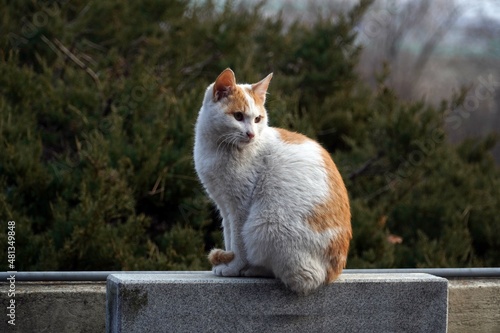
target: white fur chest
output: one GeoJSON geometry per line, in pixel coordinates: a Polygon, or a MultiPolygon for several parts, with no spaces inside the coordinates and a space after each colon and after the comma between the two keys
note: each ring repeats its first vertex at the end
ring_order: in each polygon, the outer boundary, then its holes
{"type": "Polygon", "coordinates": [[[195,142],[194,156],[195,166],[197,172],[202,183],[212,200],[223,210],[233,211],[240,207],[248,207],[259,173],[259,156],[249,151],[238,151],[235,147],[231,150],[227,149],[218,149],[208,142],[200,139],[195,142]]]}

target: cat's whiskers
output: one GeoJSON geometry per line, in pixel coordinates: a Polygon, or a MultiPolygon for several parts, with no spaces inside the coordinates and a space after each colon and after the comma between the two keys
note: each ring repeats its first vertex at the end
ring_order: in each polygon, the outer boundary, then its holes
{"type": "Polygon", "coordinates": [[[231,147],[232,146],[236,144],[238,140],[238,136],[233,133],[228,133],[221,135],[218,139],[218,144],[216,152],[216,156],[218,156],[220,150],[231,147]]]}

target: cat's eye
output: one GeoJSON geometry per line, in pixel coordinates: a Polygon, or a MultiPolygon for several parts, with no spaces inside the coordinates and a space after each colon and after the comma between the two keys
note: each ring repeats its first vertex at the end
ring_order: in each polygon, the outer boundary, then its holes
{"type": "Polygon", "coordinates": [[[235,112],[233,115],[236,120],[238,121],[242,121],[244,118],[244,116],[242,112],[235,112]]]}
{"type": "Polygon", "coordinates": [[[255,123],[259,123],[260,122],[262,117],[260,116],[259,116],[255,118],[255,123]]]}

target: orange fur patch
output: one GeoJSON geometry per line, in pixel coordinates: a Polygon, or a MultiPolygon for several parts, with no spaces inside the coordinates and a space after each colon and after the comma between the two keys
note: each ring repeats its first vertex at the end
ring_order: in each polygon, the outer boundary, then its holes
{"type": "Polygon", "coordinates": [[[214,266],[221,264],[226,264],[230,262],[234,259],[234,252],[226,251],[225,251],[221,249],[212,249],[209,254],[208,257],[209,262],[214,266]]]}
{"type": "Polygon", "coordinates": [[[328,177],[329,197],[325,202],[317,205],[308,220],[308,222],[314,230],[320,232],[332,228],[339,228],[350,229],[350,223],[351,217],[349,200],[346,188],[339,172],[328,152],[324,149],[322,149],[322,157],[328,177]]]}
{"type": "Polygon", "coordinates": [[[293,132],[280,128],[275,128],[275,130],[279,133],[281,140],[282,140],[286,143],[293,144],[299,144],[303,143],[308,140],[311,140],[307,137],[299,133],[293,132]]]}
{"type": "Polygon", "coordinates": [[[265,101],[261,98],[259,94],[255,93],[252,89],[247,89],[247,91],[251,98],[253,99],[256,106],[259,110],[259,115],[263,118],[265,118],[266,114],[266,111],[264,105],[265,101]]]}
{"type": "Polygon", "coordinates": [[[257,94],[254,90],[250,88],[245,88],[246,91],[255,102],[256,105],[264,105],[264,101],[259,94],[257,94]]]}
{"type": "Polygon", "coordinates": [[[349,242],[351,238],[351,231],[349,227],[349,230],[342,230],[343,234],[339,237],[334,237],[331,241],[326,254],[330,264],[327,268],[327,275],[325,281],[326,283],[330,283],[337,279],[337,278],[345,267],[347,259],[347,255],[349,247],[349,242]]]}
{"type": "Polygon", "coordinates": [[[326,282],[329,283],[335,280],[345,266],[348,252],[350,239],[352,238],[351,215],[348,194],[346,188],[339,172],[328,152],[322,148],[322,156],[328,176],[329,195],[326,201],[317,205],[308,220],[309,225],[317,232],[322,232],[333,228],[336,232],[325,254],[330,264],[327,270],[326,282]]]}
{"type": "Polygon", "coordinates": [[[239,86],[235,86],[225,102],[227,106],[225,113],[228,114],[233,114],[239,112],[246,113],[249,107],[245,94],[245,90],[250,96],[250,97],[254,99],[256,107],[259,109],[259,114],[262,118],[266,118],[266,111],[260,99],[256,99],[257,95],[253,93],[251,89],[244,89],[239,86]]]}

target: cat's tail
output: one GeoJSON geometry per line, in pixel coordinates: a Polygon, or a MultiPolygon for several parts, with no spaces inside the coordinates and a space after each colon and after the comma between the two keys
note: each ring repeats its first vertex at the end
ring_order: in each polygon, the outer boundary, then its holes
{"type": "Polygon", "coordinates": [[[212,249],[209,254],[208,257],[209,262],[214,266],[221,264],[226,264],[230,262],[234,259],[234,252],[230,251],[225,251],[221,249],[212,249]]]}
{"type": "Polygon", "coordinates": [[[285,269],[285,274],[278,276],[285,285],[294,292],[300,295],[307,295],[314,291],[326,282],[326,272],[324,267],[316,260],[312,260],[292,268],[285,269]]]}
{"type": "Polygon", "coordinates": [[[323,254],[319,258],[307,254],[297,255],[289,262],[284,265],[280,265],[280,270],[283,274],[277,274],[284,284],[289,287],[292,291],[302,295],[306,295],[311,293],[322,285],[331,283],[336,280],[346,266],[347,254],[351,237],[351,233],[349,229],[339,237],[332,237],[329,245],[323,254]]]}

